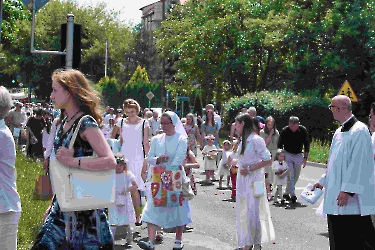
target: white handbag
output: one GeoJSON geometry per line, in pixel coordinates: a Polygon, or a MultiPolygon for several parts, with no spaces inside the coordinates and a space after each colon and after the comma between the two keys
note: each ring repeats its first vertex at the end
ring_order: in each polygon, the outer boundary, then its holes
{"type": "MultiPolygon", "coordinates": [[[[115,178],[116,176],[115,169],[99,171],[93,170],[85,170],[74,167],[68,167],[62,164],[57,160],[53,151],[50,161],[50,167],[52,186],[59,204],[61,211],[65,212],[97,209],[110,207],[114,204],[115,196],[115,178]]],[[[74,132],[69,145],[69,150],[72,149],[83,119],[90,116],[86,115],[81,118],[74,132]]],[[[93,156],[81,157],[82,161],[85,159],[98,157],[94,151],[93,156]]]]}
{"type": "Polygon", "coordinates": [[[264,195],[264,193],[265,185],[263,181],[254,181],[253,184],[254,197],[258,198],[264,195]]]}

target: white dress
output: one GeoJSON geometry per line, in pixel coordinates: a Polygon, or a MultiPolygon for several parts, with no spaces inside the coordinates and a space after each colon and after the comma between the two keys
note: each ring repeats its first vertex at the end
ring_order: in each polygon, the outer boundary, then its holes
{"type": "Polygon", "coordinates": [[[286,176],[283,178],[282,178],[277,175],[274,174],[279,171],[281,170],[285,170],[288,169],[288,166],[286,162],[284,161],[283,161],[281,166],[279,161],[274,161],[272,164],[272,170],[270,174],[275,175],[274,180],[275,180],[275,185],[286,185],[287,181],[287,176],[286,176]]]}
{"type": "MultiPolygon", "coordinates": [[[[176,206],[172,207],[166,206],[155,206],[153,200],[153,195],[151,191],[151,175],[148,175],[147,190],[148,198],[142,214],[142,221],[156,225],[165,228],[172,228],[186,225],[192,222],[190,207],[188,201],[183,200],[181,206],[176,206]]],[[[182,172],[182,182],[186,181],[186,174],[183,168],[179,168],[182,165],[186,155],[187,145],[187,139],[180,134],[176,133],[171,136],[167,136],[164,134],[160,134],[153,137],[149,154],[147,160],[150,165],[150,174],[156,165],[156,158],[167,153],[170,159],[168,162],[163,164],[170,170],[175,170],[180,169],[182,172]]]]}
{"type": "Polygon", "coordinates": [[[233,151],[229,151],[223,150],[222,154],[222,158],[219,164],[218,173],[219,176],[229,176],[230,174],[230,169],[229,167],[227,168],[224,167],[224,164],[227,164],[228,160],[228,158],[232,152],[233,151]]]}
{"type": "MultiPolygon", "coordinates": [[[[236,208],[237,228],[238,244],[240,247],[274,241],[275,237],[275,232],[271,219],[269,206],[266,195],[259,198],[254,198],[253,187],[253,183],[258,180],[265,181],[265,176],[263,168],[252,171],[248,176],[242,176],[240,173],[240,169],[245,165],[252,165],[263,160],[270,160],[271,156],[270,153],[266,147],[264,140],[259,136],[253,133],[246,139],[246,147],[244,155],[240,155],[242,145],[242,141],[240,144],[237,151],[238,161],[237,165],[239,169],[237,175],[236,188],[236,208]]],[[[264,193],[266,194],[265,185],[264,187],[264,193]]]]}
{"type": "MultiPolygon", "coordinates": [[[[147,120],[142,119],[139,123],[135,124],[130,124],[126,123],[125,119],[123,120],[121,134],[122,132],[123,143],[121,147],[121,152],[127,160],[127,165],[129,170],[135,175],[135,179],[138,186],[138,190],[145,191],[145,186],[144,182],[141,177],[141,173],[144,160],[143,138],[142,131],[142,124],[145,127],[149,126],[147,120]]],[[[117,127],[121,129],[121,118],[116,124],[117,127]]]]}
{"type": "Polygon", "coordinates": [[[129,191],[125,196],[125,201],[126,201],[124,206],[120,206],[114,205],[116,204],[117,196],[121,194],[123,191],[132,186],[131,182],[135,181],[135,175],[130,172],[124,172],[122,173],[116,173],[115,194],[116,195],[115,199],[115,204],[110,207],[109,208],[109,221],[110,225],[129,225],[129,223],[135,223],[136,221],[135,217],[135,213],[131,196],[129,191]]]}
{"type": "MultiPolygon", "coordinates": [[[[210,153],[204,156],[204,170],[216,170],[216,163],[217,153],[210,153]],[[211,155],[213,159],[209,159],[209,156],[211,155]]],[[[210,151],[211,150],[217,149],[215,145],[209,146],[210,145],[205,145],[207,146],[204,146],[202,153],[204,152],[206,153],[210,151]]]]}

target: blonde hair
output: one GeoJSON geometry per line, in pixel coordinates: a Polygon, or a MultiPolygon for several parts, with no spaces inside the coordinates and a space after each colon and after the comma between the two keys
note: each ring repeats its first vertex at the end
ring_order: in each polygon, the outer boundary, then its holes
{"type": "Polygon", "coordinates": [[[81,110],[82,111],[93,116],[98,124],[102,123],[103,119],[101,115],[102,111],[100,105],[101,100],[98,93],[91,87],[88,81],[80,71],[72,69],[66,70],[57,70],[53,72],[52,77],[53,81],[58,83],[73,96],[74,100],[81,110]]]}
{"type": "Polygon", "coordinates": [[[186,115],[186,120],[189,116],[192,120],[192,122],[191,126],[195,126],[195,118],[193,114],[191,113],[190,113],[186,115]]]}
{"type": "Polygon", "coordinates": [[[137,115],[140,111],[140,106],[138,102],[133,99],[126,99],[123,104],[124,108],[124,112],[125,114],[127,113],[126,109],[130,109],[132,108],[136,109],[137,115]]]}

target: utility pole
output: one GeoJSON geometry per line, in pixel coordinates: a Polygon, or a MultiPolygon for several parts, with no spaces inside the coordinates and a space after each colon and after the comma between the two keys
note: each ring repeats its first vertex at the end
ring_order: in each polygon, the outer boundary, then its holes
{"type": "MultiPolygon", "coordinates": [[[[162,78],[161,95],[161,102],[163,110],[168,107],[165,106],[165,97],[164,92],[165,94],[165,57],[163,57],[162,60],[162,78]]],[[[165,19],[165,14],[166,16],[165,9],[165,0],[162,0],[162,21],[166,20],[165,19]]]]}
{"type": "Polygon", "coordinates": [[[74,15],[72,14],[68,14],[67,17],[67,31],[66,50],[66,69],[72,69],[73,67],[73,46],[74,28],[74,15]]]}
{"type": "Polygon", "coordinates": [[[105,78],[107,75],[108,60],[108,40],[106,40],[106,44],[105,55],[105,78]]]}
{"type": "Polygon", "coordinates": [[[1,45],[1,40],[2,28],[3,14],[3,10],[2,6],[3,4],[3,0],[0,0],[0,43],[1,45]]]}

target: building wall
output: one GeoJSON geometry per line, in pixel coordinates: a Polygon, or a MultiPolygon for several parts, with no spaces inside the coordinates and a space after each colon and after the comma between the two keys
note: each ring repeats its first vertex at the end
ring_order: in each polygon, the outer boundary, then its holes
{"type": "MultiPolygon", "coordinates": [[[[147,6],[146,6],[141,9],[142,11],[142,26],[145,30],[153,32],[154,31],[160,27],[160,24],[162,20],[162,15],[163,13],[162,8],[163,2],[159,1],[147,6]]],[[[180,0],[165,0],[165,7],[167,8],[171,3],[180,4],[180,0]]]]}

